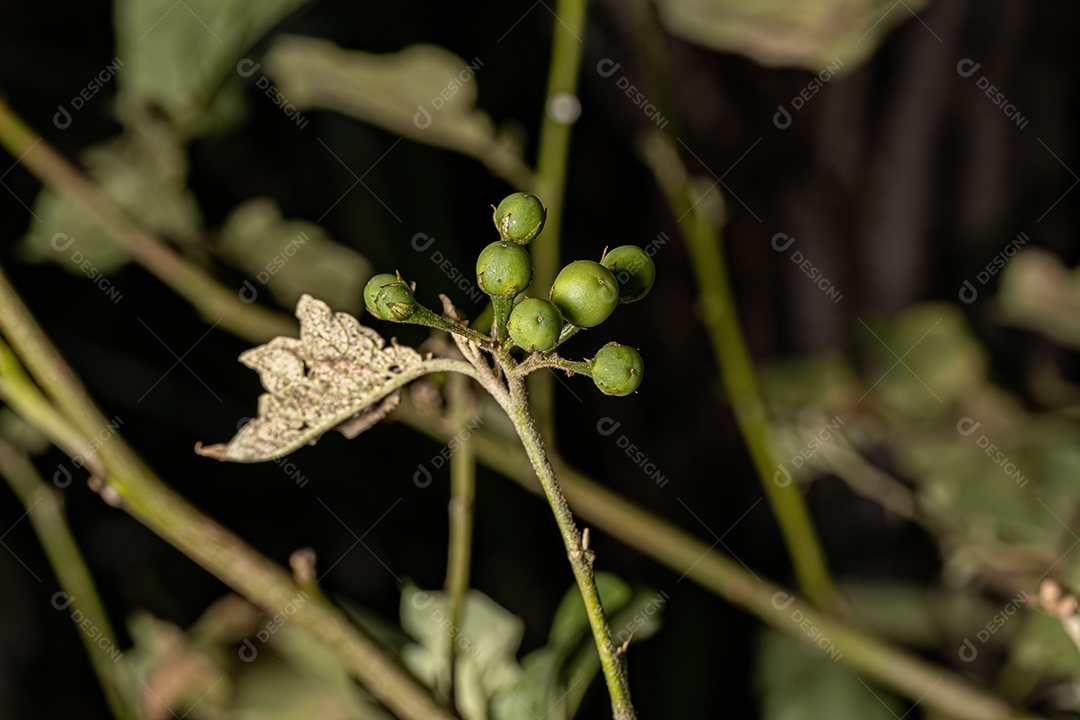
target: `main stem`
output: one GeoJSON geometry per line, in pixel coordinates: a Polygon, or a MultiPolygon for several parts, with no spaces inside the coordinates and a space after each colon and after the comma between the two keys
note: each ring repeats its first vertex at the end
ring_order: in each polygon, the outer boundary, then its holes
{"type": "Polygon", "coordinates": [[[594,553],[582,545],[582,538],[568,504],[556,479],[555,473],[543,445],[543,441],[530,412],[527,394],[522,377],[508,372],[509,395],[495,396],[511,419],[540,482],[556,520],[582,597],[609,691],[615,720],[633,720],[637,717],[631,701],[627,673],[623,659],[617,650],[601,604],[593,569],[594,553]]]}

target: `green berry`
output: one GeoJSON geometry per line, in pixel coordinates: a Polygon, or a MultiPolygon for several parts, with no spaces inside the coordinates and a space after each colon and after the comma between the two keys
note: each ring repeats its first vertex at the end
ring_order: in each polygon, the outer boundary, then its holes
{"type": "Polygon", "coordinates": [[[624,396],[631,394],[640,386],[643,378],[643,361],[641,355],[633,348],[613,342],[600,348],[592,362],[592,376],[594,383],[600,391],[607,395],[624,396]]]}
{"type": "Polygon", "coordinates": [[[416,310],[418,305],[409,286],[402,282],[393,282],[380,288],[376,296],[375,304],[377,316],[384,319],[398,322],[402,322],[411,317],[416,310]]]}
{"type": "Polygon", "coordinates": [[[619,302],[619,285],[614,275],[605,267],[594,261],[580,260],[569,264],[560,271],[551,288],[550,298],[568,322],[583,328],[593,327],[600,324],[610,316],[619,302]]]}
{"type": "Polygon", "coordinates": [[[620,303],[628,303],[637,301],[646,296],[654,284],[656,273],[655,265],[652,259],[642,248],[631,245],[625,245],[606,252],[600,263],[613,272],[619,284],[620,292],[620,303]]]}
{"type": "Polygon", "coordinates": [[[530,255],[524,247],[507,242],[497,241],[487,246],[478,257],[476,269],[478,285],[487,295],[512,298],[527,288],[532,278],[532,264],[530,255]]]}
{"type": "Polygon", "coordinates": [[[549,301],[539,298],[527,298],[513,308],[507,326],[510,337],[517,346],[529,352],[537,351],[545,352],[553,348],[558,341],[563,323],[562,317],[558,309],[549,301]]]}
{"type": "Polygon", "coordinates": [[[365,305],[370,313],[385,320],[379,313],[376,308],[376,296],[380,288],[400,280],[396,274],[392,273],[383,273],[373,276],[366,284],[363,291],[365,305]]]}
{"type": "Polygon", "coordinates": [[[521,191],[505,197],[495,210],[494,221],[501,238],[522,245],[528,244],[541,232],[546,218],[546,210],[536,196],[521,191]]]}

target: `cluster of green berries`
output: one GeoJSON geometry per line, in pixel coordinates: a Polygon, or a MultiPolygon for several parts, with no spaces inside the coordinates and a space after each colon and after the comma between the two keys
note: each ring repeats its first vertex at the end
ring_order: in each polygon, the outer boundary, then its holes
{"type": "MultiPolygon", "coordinates": [[[[624,245],[605,252],[600,261],[580,260],[570,263],[558,273],[547,298],[525,298],[514,304],[506,323],[506,332],[513,344],[527,352],[548,353],[577,329],[596,327],[608,318],[619,304],[638,301],[647,295],[655,281],[655,264],[641,247],[624,245]]],[[[535,195],[519,192],[504,198],[495,209],[493,219],[500,238],[483,249],[477,260],[476,273],[479,287],[492,298],[497,308],[501,302],[507,307],[532,283],[533,270],[531,257],[526,247],[542,231],[546,218],[546,209],[535,195]]],[[[609,342],[589,362],[594,383],[605,394],[622,396],[634,392],[643,379],[643,360],[634,348],[609,342]]],[[[396,274],[383,273],[371,278],[364,289],[365,304],[372,314],[386,320],[405,322],[416,312],[418,306],[408,285],[396,274]]]]}

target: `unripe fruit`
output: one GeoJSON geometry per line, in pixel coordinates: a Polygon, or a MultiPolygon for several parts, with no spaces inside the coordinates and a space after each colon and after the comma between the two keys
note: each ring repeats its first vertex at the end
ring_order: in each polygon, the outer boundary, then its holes
{"type": "Polygon", "coordinates": [[[386,285],[399,281],[398,275],[391,273],[382,273],[374,276],[367,282],[364,288],[363,293],[365,305],[370,312],[377,317],[382,317],[377,310],[375,302],[379,289],[386,285]]]}
{"type": "Polygon", "coordinates": [[[519,192],[508,196],[501,201],[495,211],[493,219],[501,238],[522,245],[527,244],[541,232],[546,218],[546,210],[536,196],[527,193],[519,192]]]}
{"type": "Polygon", "coordinates": [[[592,377],[595,385],[604,395],[623,396],[633,393],[641,384],[643,377],[643,361],[641,355],[633,348],[613,342],[601,347],[592,362],[592,377]]]}
{"type": "Polygon", "coordinates": [[[376,296],[375,304],[376,308],[376,314],[380,317],[387,320],[402,322],[412,316],[418,306],[411,290],[404,282],[394,282],[380,288],[376,296]]]}
{"type": "Polygon", "coordinates": [[[580,260],[571,263],[562,269],[553,283],[550,294],[550,298],[566,320],[574,325],[584,328],[594,327],[608,318],[618,304],[620,291],[617,280],[609,270],[595,261],[580,260]]]}
{"type": "Polygon", "coordinates": [[[532,276],[532,264],[530,255],[523,247],[507,242],[497,241],[487,246],[479,255],[476,267],[477,281],[481,289],[488,295],[513,298],[530,284],[532,276]]]}
{"type": "Polygon", "coordinates": [[[546,352],[554,347],[558,341],[563,323],[562,317],[558,309],[549,301],[539,298],[527,298],[513,308],[507,326],[511,340],[519,347],[530,352],[536,351],[546,352]]]}
{"type": "Polygon", "coordinates": [[[642,299],[651,289],[655,281],[656,271],[652,258],[640,247],[631,245],[623,245],[607,252],[601,260],[601,264],[610,269],[616,277],[620,290],[620,303],[629,303],[642,299]]]}

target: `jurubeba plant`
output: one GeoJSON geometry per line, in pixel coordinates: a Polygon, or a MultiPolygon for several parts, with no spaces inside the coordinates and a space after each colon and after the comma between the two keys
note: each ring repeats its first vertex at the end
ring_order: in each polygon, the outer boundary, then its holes
{"type": "Polygon", "coordinates": [[[579,532],[563,495],[531,415],[524,380],[529,373],[548,368],[591,377],[601,393],[622,396],[635,392],[643,380],[643,361],[635,349],[613,342],[601,347],[594,358],[571,360],[560,357],[556,349],[581,328],[597,327],[623,302],[637,300],[649,292],[656,273],[650,258],[627,245],[604,254],[602,261],[576,260],[562,269],[550,290],[549,298],[516,299],[532,280],[532,261],[526,245],[542,231],[546,212],[537,197],[517,192],[500,202],[493,218],[500,237],[479,253],[476,270],[478,286],[493,299],[494,319],[489,335],[471,328],[444,294],[441,315],[418,303],[414,287],[397,272],[374,275],[363,290],[366,310],[380,320],[426,326],[449,332],[464,359],[426,356],[393,341],[388,347],[381,336],[347,313],[333,313],[327,305],[305,294],[295,311],[301,325],[300,339],[279,338],[242,354],[240,360],[260,373],[267,392],[259,401],[259,416],[243,426],[229,444],[200,448],[200,453],[226,461],[255,462],[274,460],[317,440],[323,433],[336,428],[349,437],[377,422],[396,406],[401,388],[426,373],[458,372],[476,381],[495,399],[512,421],[553,509],[585,605],[617,719],[635,718],[626,678],[625,657],[616,649],[600,601],[593,570],[594,556],[588,545],[588,532],[579,532]],[[626,278],[627,288],[622,292],[616,273],[626,278]]]}

